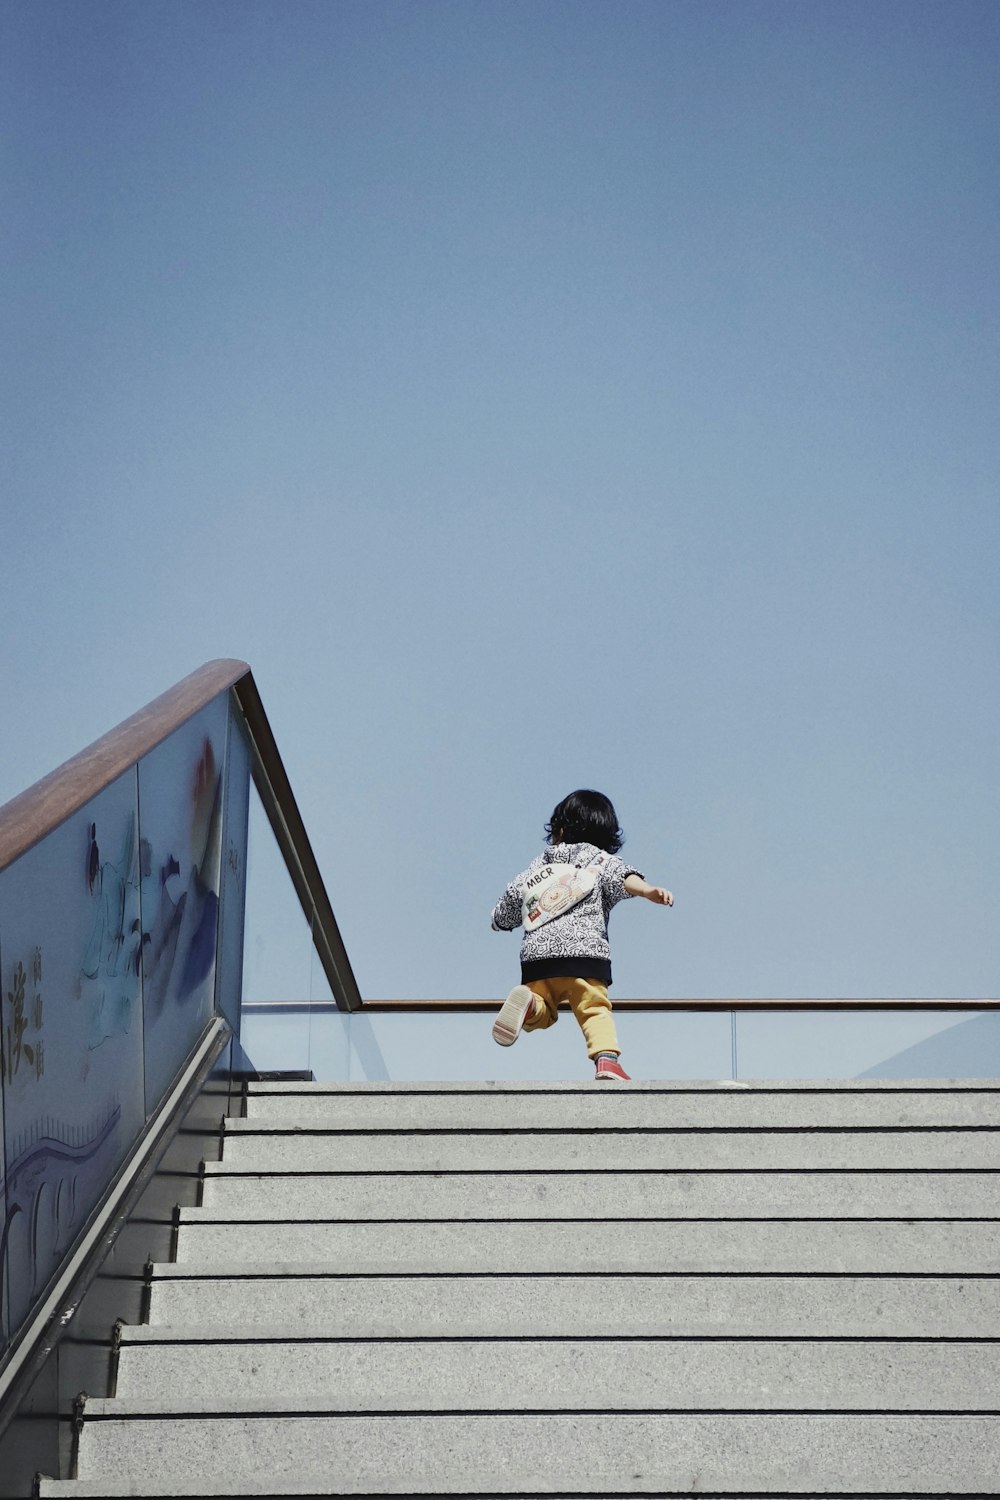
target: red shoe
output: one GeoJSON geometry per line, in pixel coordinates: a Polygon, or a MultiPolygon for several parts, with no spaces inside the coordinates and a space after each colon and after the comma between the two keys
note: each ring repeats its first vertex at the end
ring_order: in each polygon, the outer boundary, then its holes
{"type": "Polygon", "coordinates": [[[616,1057],[603,1055],[597,1058],[595,1064],[595,1081],[631,1081],[630,1076],[624,1070],[616,1057]]]}
{"type": "Polygon", "coordinates": [[[518,985],[511,991],[499,1012],[492,1030],[493,1039],[501,1045],[510,1046],[516,1041],[525,1021],[534,1014],[535,998],[532,991],[526,986],[518,985]]]}

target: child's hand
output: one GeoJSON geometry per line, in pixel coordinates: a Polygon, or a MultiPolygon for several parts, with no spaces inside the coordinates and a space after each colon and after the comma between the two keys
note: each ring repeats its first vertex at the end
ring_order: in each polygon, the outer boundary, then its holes
{"type": "Polygon", "coordinates": [[[626,876],[624,883],[625,890],[631,895],[643,897],[657,904],[662,904],[670,907],[674,904],[672,893],[663,887],[650,885],[639,874],[631,873],[626,876]]]}

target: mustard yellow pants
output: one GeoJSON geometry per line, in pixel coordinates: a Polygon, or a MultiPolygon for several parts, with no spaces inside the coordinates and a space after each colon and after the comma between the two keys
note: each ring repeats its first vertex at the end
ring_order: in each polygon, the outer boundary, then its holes
{"type": "Polygon", "coordinates": [[[620,1053],[607,986],[599,981],[583,978],[561,977],[529,981],[527,986],[539,1001],[531,1018],[524,1022],[524,1031],[546,1029],[557,1021],[557,1007],[562,1002],[571,1008],[584,1034],[589,1057],[593,1058],[600,1052],[620,1053]]]}

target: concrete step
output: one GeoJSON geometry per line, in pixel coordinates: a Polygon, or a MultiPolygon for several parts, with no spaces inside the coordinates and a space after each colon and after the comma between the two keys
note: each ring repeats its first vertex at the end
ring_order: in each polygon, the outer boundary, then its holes
{"type": "Polygon", "coordinates": [[[303,1262],[319,1262],[358,1272],[390,1274],[503,1272],[519,1276],[528,1271],[613,1274],[626,1272],[823,1273],[848,1272],[997,1274],[1000,1270],[1000,1237],[994,1222],[736,1222],[560,1221],[543,1222],[485,1221],[400,1223],[260,1222],[220,1222],[205,1210],[183,1209],[177,1243],[177,1261],[207,1267],[238,1262],[277,1274],[286,1266],[301,1272],[303,1262]]]}
{"type": "MultiPolygon", "coordinates": [[[[937,1078],[888,1079],[870,1078],[820,1079],[747,1079],[736,1082],[731,1079],[632,1081],[631,1091],[702,1093],[715,1094],[736,1089],[759,1093],[876,1094],[885,1095],[923,1092],[989,1094],[1000,1090],[1000,1075],[994,1078],[943,1079],[937,1078]]],[[[324,1094],[386,1094],[495,1093],[499,1094],[520,1093],[584,1092],[590,1089],[590,1081],[523,1081],[481,1080],[331,1081],[272,1079],[247,1082],[247,1097],[265,1097],[324,1094]]],[[[596,1085],[596,1091],[601,1093],[603,1085],[596,1085]]]]}
{"type": "Polygon", "coordinates": [[[274,1128],[251,1119],[227,1120],[222,1161],[225,1171],[422,1171],[494,1170],[500,1162],[504,1170],[613,1170],[625,1150],[629,1169],[665,1170],[788,1169],[990,1169],[1000,1164],[1000,1132],[954,1128],[931,1130],[883,1128],[877,1131],[820,1132],[815,1130],[749,1132],[736,1130],[691,1132],[660,1130],[630,1136],[625,1144],[618,1133],[593,1130],[541,1135],[512,1128],[502,1134],[470,1130],[452,1134],[422,1130],[418,1135],[329,1131],[310,1132],[278,1125],[274,1128]]]}
{"type": "MultiPolygon", "coordinates": [[[[806,1218],[832,1219],[865,1218],[950,1219],[1000,1217],[1000,1171],[960,1173],[885,1172],[623,1172],[610,1176],[585,1172],[503,1172],[502,1156],[492,1173],[341,1174],[244,1175],[206,1163],[201,1210],[184,1210],[182,1223],[196,1212],[200,1219],[290,1220],[583,1219],[588,1217],[717,1219],[806,1218]]],[[[628,1162],[628,1148],[620,1144],[608,1156],[628,1162]]]]}
{"type": "Polygon", "coordinates": [[[207,1412],[425,1411],[664,1410],[759,1410],[992,1411],[1000,1405],[1000,1343],[709,1341],[539,1339],[350,1342],[312,1338],[275,1342],[248,1341],[237,1332],[228,1340],[186,1342],[182,1329],[133,1341],[127,1328],[122,1338],[116,1400],[91,1405],[90,1416],[207,1412]],[[525,1372],[530,1372],[530,1394],[524,1389],[525,1372]]]}
{"type": "Polygon", "coordinates": [[[247,1119],[227,1127],[224,1162],[206,1166],[202,1207],[180,1213],[177,1265],[154,1267],[149,1327],[123,1330],[116,1401],[89,1401],[79,1444],[80,1482],[42,1482],[40,1495],[565,1495],[841,1496],[994,1494],[1000,1454],[1000,1088],[873,1085],[642,1086],[607,1090],[588,1085],[260,1086],[250,1090],[247,1119]]]}
{"type": "Polygon", "coordinates": [[[80,1470],[99,1491],[64,1482],[42,1481],[40,1496],[101,1493],[110,1496],[164,1493],[155,1476],[169,1475],[169,1493],[189,1495],[390,1494],[536,1495],[547,1492],[596,1494],[727,1493],[949,1495],[994,1493],[1000,1462],[1000,1426],[995,1418],[976,1416],[567,1414],[534,1415],[384,1416],[264,1416],[239,1418],[84,1420],[79,1449],[80,1470]]]}
{"type": "Polygon", "coordinates": [[[409,1130],[474,1130],[713,1129],[880,1129],[888,1127],[1000,1127],[1000,1089],[849,1089],[693,1089],[676,1087],[590,1084],[560,1087],[519,1085],[500,1089],[458,1087],[370,1089],[305,1086],[295,1092],[251,1093],[247,1100],[247,1120],[302,1129],[409,1130]]]}
{"type": "MultiPolygon", "coordinates": [[[[342,1267],[299,1269],[285,1276],[251,1275],[236,1262],[218,1264],[216,1277],[195,1266],[164,1264],[153,1267],[149,1337],[163,1337],[163,1325],[198,1326],[206,1338],[230,1336],[233,1327],[274,1336],[335,1335],[347,1338],[508,1336],[528,1332],[559,1337],[660,1335],[670,1337],[877,1337],[1000,1338],[1000,1280],[994,1278],[875,1276],[686,1275],[620,1276],[524,1275],[512,1295],[508,1280],[488,1275],[418,1277],[345,1275],[342,1267]]],[[[147,1330],[131,1329],[131,1339],[139,1342],[147,1330]]]]}

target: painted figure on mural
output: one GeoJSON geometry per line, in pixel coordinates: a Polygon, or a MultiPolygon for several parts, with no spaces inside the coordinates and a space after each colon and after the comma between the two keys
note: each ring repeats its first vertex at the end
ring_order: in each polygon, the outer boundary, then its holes
{"type": "Polygon", "coordinates": [[[141,939],[136,851],[136,820],[134,815],[127,821],[117,859],[103,859],[99,845],[97,823],[90,822],[86,860],[86,884],[94,905],[93,924],[80,967],[79,996],[88,1011],[87,1049],[93,1051],[110,1037],[129,1032],[138,996],[136,980],[139,970],[141,939]]]}
{"type": "MultiPolygon", "coordinates": [[[[210,740],[206,738],[193,774],[189,858],[186,877],[179,858],[170,852],[159,866],[159,888],[157,916],[144,939],[144,979],[147,1001],[155,1015],[162,1012],[170,998],[182,1003],[190,999],[209,976],[214,963],[218,917],[218,894],[221,855],[222,781],[210,740]]],[[[152,876],[155,864],[153,851],[144,841],[141,853],[143,882],[152,876]]]]}
{"type": "MultiPolygon", "coordinates": [[[[68,1123],[47,1112],[46,1104],[31,1104],[45,1072],[43,949],[36,944],[26,961],[17,958],[8,972],[2,991],[2,1023],[0,1027],[0,1069],[8,1095],[8,1129],[5,1143],[6,1171],[0,1170],[0,1201],[7,1209],[0,1230],[0,1282],[8,1287],[10,1325],[16,1327],[30,1300],[42,1289],[79,1228],[81,1203],[89,1204],[105,1180],[116,1151],[115,1139],[122,1111],[115,1095],[97,1105],[92,1119],[83,1123],[68,1123]],[[10,1121],[21,1119],[23,1129],[11,1134],[10,1121]]],[[[101,874],[99,867],[90,893],[100,899],[101,874]]],[[[10,1330],[0,1327],[4,1340],[10,1330]]]]}

